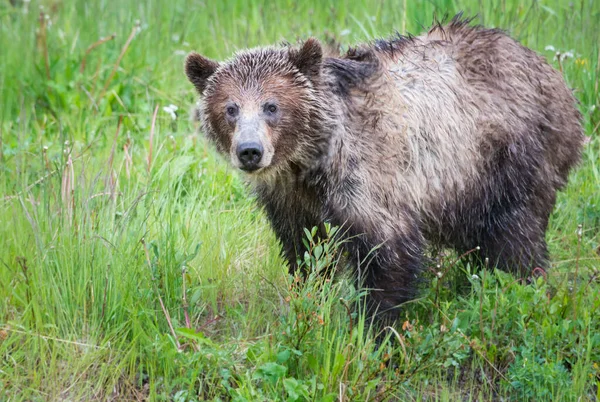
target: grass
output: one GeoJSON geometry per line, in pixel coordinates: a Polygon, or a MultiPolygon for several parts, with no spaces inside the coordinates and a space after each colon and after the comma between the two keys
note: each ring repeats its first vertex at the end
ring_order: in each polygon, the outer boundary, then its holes
{"type": "MultiPolygon", "coordinates": [[[[439,0],[400,2],[369,0],[320,3],[316,1],[119,1],[0,1],[0,400],[345,400],[600,400],[600,117],[599,80],[600,2],[594,1],[439,0]],[[589,141],[582,164],[558,199],[547,236],[552,256],[552,269],[528,285],[494,270],[476,272],[450,255],[426,271],[429,282],[417,300],[406,305],[395,327],[375,330],[360,311],[363,293],[343,273],[333,281],[314,273],[303,286],[287,274],[276,239],[237,174],[207,146],[187,116],[196,95],[182,72],[183,56],[192,49],[221,60],[240,48],[316,36],[349,44],[404,29],[417,34],[437,16],[463,11],[487,26],[498,26],[545,56],[562,71],[579,100],[589,141]],[[176,118],[162,108],[177,105],[176,118]]],[[[307,237],[312,249],[305,262],[314,271],[335,261],[336,238],[324,240],[307,237]]]]}

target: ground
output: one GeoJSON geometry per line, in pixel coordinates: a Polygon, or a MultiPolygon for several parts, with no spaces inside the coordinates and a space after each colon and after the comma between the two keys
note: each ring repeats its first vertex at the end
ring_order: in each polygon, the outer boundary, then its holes
{"type": "MultiPolygon", "coordinates": [[[[139,2],[0,0],[0,305],[0,400],[364,400],[599,400],[600,371],[600,62],[600,3],[596,1],[387,1],[367,0],[323,3],[316,1],[206,2],[186,0],[139,2]],[[579,100],[588,141],[581,167],[571,175],[569,186],[559,196],[547,236],[552,258],[552,267],[526,282],[492,269],[476,272],[457,255],[442,255],[429,268],[419,298],[405,306],[395,326],[374,330],[357,308],[364,294],[342,273],[333,280],[313,274],[305,285],[288,275],[273,233],[237,174],[207,146],[189,118],[195,95],[183,72],[183,58],[191,50],[222,60],[238,49],[314,36],[348,45],[397,31],[418,33],[437,16],[461,11],[487,26],[499,27],[542,54],[563,73],[579,100]]],[[[308,230],[306,263],[314,272],[337,261],[336,240],[319,240],[308,230]]]]}

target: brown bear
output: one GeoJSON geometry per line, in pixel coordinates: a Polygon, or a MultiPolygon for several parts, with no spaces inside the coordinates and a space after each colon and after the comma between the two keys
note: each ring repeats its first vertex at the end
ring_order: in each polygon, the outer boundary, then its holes
{"type": "Polygon", "coordinates": [[[560,74],[541,57],[499,30],[470,25],[470,21],[456,17],[446,25],[437,24],[424,35],[416,37],[399,36],[351,48],[346,54],[325,57],[319,41],[310,38],[298,48],[288,46],[259,48],[237,53],[230,61],[218,63],[193,52],[186,58],[186,74],[203,98],[198,111],[207,139],[238,168],[245,172],[280,241],[292,270],[297,267],[297,255],[303,254],[303,230],[327,223],[345,227],[347,252],[370,289],[370,307],[386,311],[413,297],[428,247],[452,248],[461,253],[476,248],[478,260],[521,275],[547,263],[545,233],[558,189],[565,185],[570,169],[579,161],[584,141],[580,116],[573,96],[560,74]],[[368,267],[363,263],[369,255],[368,267]]]}

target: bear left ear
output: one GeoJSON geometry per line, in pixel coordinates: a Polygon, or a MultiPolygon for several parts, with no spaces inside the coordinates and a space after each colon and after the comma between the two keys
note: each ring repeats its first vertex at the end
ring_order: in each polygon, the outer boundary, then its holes
{"type": "Polygon", "coordinates": [[[192,51],[187,57],[185,63],[185,72],[188,78],[194,85],[199,93],[202,94],[207,84],[207,82],[210,77],[219,67],[219,63],[204,57],[192,51]]]}
{"type": "Polygon", "coordinates": [[[314,38],[309,38],[300,49],[294,49],[290,50],[289,56],[292,63],[297,67],[299,71],[310,79],[319,75],[323,54],[322,46],[318,40],[314,38]]]}

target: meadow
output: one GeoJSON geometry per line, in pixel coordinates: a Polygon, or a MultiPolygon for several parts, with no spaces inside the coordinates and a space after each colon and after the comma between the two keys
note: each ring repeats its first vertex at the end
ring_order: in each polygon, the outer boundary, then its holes
{"type": "Polygon", "coordinates": [[[108,400],[359,401],[475,400],[596,401],[600,398],[600,6],[598,0],[387,0],[304,1],[96,0],[0,0],[0,401],[108,400]],[[552,265],[527,282],[493,269],[478,271],[449,251],[428,268],[418,298],[404,306],[395,326],[373,327],[361,310],[364,292],[341,268],[333,279],[315,274],[319,269],[337,263],[337,238],[319,239],[307,228],[306,241],[311,251],[302,258],[312,273],[305,284],[288,274],[277,240],[239,175],[207,145],[189,115],[197,97],[183,72],[183,57],[192,50],[220,60],[243,48],[314,37],[347,45],[397,32],[419,34],[434,20],[461,11],[476,18],[473,22],[502,29],[546,57],[563,74],[577,97],[588,141],[581,164],[559,196],[547,235],[552,265]]]}

